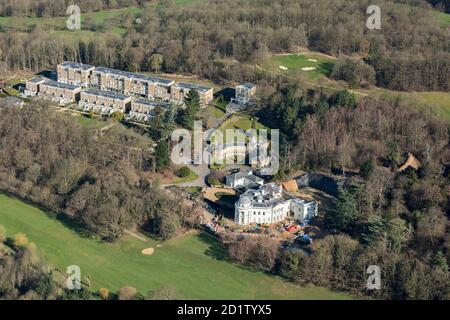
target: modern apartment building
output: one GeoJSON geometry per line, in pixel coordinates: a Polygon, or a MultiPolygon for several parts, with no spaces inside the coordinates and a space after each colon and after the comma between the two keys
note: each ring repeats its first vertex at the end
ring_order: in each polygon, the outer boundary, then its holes
{"type": "Polygon", "coordinates": [[[155,99],[170,100],[170,88],[174,83],[174,81],[156,77],[142,75],[104,67],[98,67],[93,70],[90,81],[90,85],[95,88],[102,90],[107,90],[126,95],[131,95],[149,99],[155,99]]]}
{"type": "Polygon", "coordinates": [[[131,101],[131,109],[129,114],[131,119],[134,119],[140,121],[148,121],[155,115],[157,110],[159,109],[164,112],[169,110],[173,106],[169,103],[157,101],[151,101],[143,98],[139,98],[131,101]]]}
{"type": "Polygon", "coordinates": [[[186,98],[191,90],[197,90],[200,96],[200,105],[205,106],[213,100],[213,88],[184,82],[176,83],[172,80],[129,72],[105,67],[97,67],[85,64],[67,61],[57,65],[57,70],[58,82],[107,91],[115,92],[120,94],[138,97],[152,100],[156,99],[166,101],[174,100],[181,102],[186,98]]]}
{"type": "Polygon", "coordinates": [[[250,102],[251,102],[254,97],[256,93],[256,85],[249,83],[245,83],[235,87],[235,98],[231,100],[233,101],[231,102],[242,105],[246,105],[250,102]]]}
{"type": "Polygon", "coordinates": [[[91,65],[74,62],[67,61],[62,63],[57,66],[57,72],[58,82],[86,87],[90,84],[90,77],[95,67],[91,65]]]}
{"type": "Polygon", "coordinates": [[[181,82],[174,84],[171,88],[171,96],[172,100],[181,101],[185,100],[188,96],[191,90],[195,90],[199,93],[200,99],[200,105],[205,106],[212,102],[214,98],[213,93],[213,88],[208,87],[195,84],[181,82]]]}
{"type": "Polygon", "coordinates": [[[27,81],[26,80],[25,88],[25,92],[24,90],[25,95],[30,96],[34,96],[38,94],[39,90],[39,86],[46,81],[46,79],[41,77],[35,77],[31,79],[27,81]]]}
{"type": "Polygon", "coordinates": [[[79,109],[83,109],[85,111],[92,111],[96,113],[106,114],[109,115],[116,112],[126,113],[130,109],[131,103],[132,98],[128,96],[121,94],[113,92],[94,89],[89,89],[81,92],[81,95],[79,105],[79,109]]]}
{"type": "Polygon", "coordinates": [[[79,99],[80,93],[82,89],[81,86],[74,85],[70,84],[66,84],[47,79],[45,81],[39,84],[38,95],[44,97],[57,98],[61,102],[66,103],[75,102],[79,99]]]}

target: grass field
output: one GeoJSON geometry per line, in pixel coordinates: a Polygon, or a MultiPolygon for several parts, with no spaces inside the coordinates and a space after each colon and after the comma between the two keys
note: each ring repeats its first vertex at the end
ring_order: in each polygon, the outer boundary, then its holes
{"type": "MultiPolygon", "coordinates": [[[[109,32],[113,32],[121,35],[126,32],[126,28],[122,26],[117,17],[128,14],[135,15],[144,13],[145,8],[158,6],[159,2],[154,1],[145,3],[144,7],[128,7],[116,9],[105,10],[96,12],[81,13],[81,30],[70,30],[66,28],[66,22],[68,17],[51,17],[47,18],[33,17],[0,17],[0,27],[6,31],[10,29],[25,32],[33,26],[38,25],[44,29],[51,35],[66,37],[70,34],[70,38],[76,40],[80,39],[85,40],[98,36],[98,32],[87,30],[87,25],[94,25],[98,28],[100,33],[109,32]],[[109,24],[105,26],[106,22],[109,24]]],[[[183,6],[193,5],[203,0],[175,0],[175,4],[183,6]]]]}
{"type": "Polygon", "coordinates": [[[280,73],[280,72],[287,73],[291,75],[296,73],[300,73],[309,79],[315,79],[321,76],[326,76],[330,74],[334,65],[334,60],[323,55],[310,53],[312,54],[304,54],[298,55],[294,54],[288,55],[274,55],[270,60],[264,67],[266,69],[270,71],[280,73]],[[307,71],[303,71],[302,68],[316,68],[315,70],[307,71]],[[288,68],[286,70],[281,70],[280,66],[288,68]]]}
{"type": "Polygon", "coordinates": [[[59,216],[59,219],[52,218],[41,210],[4,194],[0,194],[0,222],[7,230],[7,237],[22,232],[26,234],[30,242],[34,242],[43,253],[50,264],[62,270],[73,264],[80,266],[83,276],[90,276],[93,290],[104,286],[112,291],[127,285],[135,286],[141,294],[168,284],[175,287],[180,297],[194,299],[349,299],[347,295],[316,287],[300,288],[286,282],[281,279],[241,268],[225,260],[225,253],[220,244],[209,236],[195,232],[163,243],[160,248],[156,248],[157,242],[150,239],[146,242],[127,236],[113,244],[108,244],[83,236],[72,223],[59,216]],[[155,253],[151,256],[142,256],[141,249],[155,247],[155,253]]]}
{"type": "Polygon", "coordinates": [[[437,12],[437,17],[439,22],[445,26],[450,26],[450,14],[447,14],[443,12],[437,12]]]}
{"type": "Polygon", "coordinates": [[[420,110],[430,109],[443,119],[450,122],[450,92],[403,92],[393,91],[381,88],[377,88],[369,91],[370,95],[378,98],[385,99],[391,99],[397,96],[400,97],[410,104],[414,106],[420,110]]]}
{"type": "Polygon", "coordinates": [[[102,119],[91,118],[81,115],[76,115],[76,121],[80,124],[84,126],[96,129],[100,129],[107,126],[109,122],[105,121],[101,120],[102,119]]]}
{"type": "Polygon", "coordinates": [[[176,177],[173,182],[173,183],[177,184],[180,183],[184,183],[193,181],[197,179],[198,177],[198,176],[194,171],[190,170],[190,172],[188,176],[184,177],[176,177]]]}
{"type": "Polygon", "coordinates": [[[223,118],[226,114],[226,111],[223,109],[219,107],[215,106],[208,106],[205,111],[206,111],[207,114],[211,114],[214,118],[219,119],[223,118]]]}
{"type": "Polygon", "coordinates": [[[220,128],[221,130],[234,129],[241,129],[245,131],[252,128],[255,129],[268,129],[267,127],[262,124],[255,118],[251,118],[247,116],[243,115],[233,115],[233,116],[223,123],[221,127],[220,128]]]}

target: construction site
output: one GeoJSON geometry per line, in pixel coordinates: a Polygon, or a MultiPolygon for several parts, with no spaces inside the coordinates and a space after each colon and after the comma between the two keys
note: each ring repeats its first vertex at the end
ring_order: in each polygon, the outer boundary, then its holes
{"type": "MultiPolygon", "coordinates": [[[[235,189],[224,186],[220,188],[216,187],[206,188],[203,193],[204,198],[214,211],[214,218],[208,223],[203,226],[204,230],[219,237],[224,242],[232,241],[241,237],[269,237],[280,241],[280,245],[285,246],[294,245],[310,245],[315,239],[323,237],[326,234],[322,230],[323,221],[326,211],[334,208],[335,196],[323,191],[309,186],[310,182],[305,180],[317,181],[317,177],[313,178],[302,175],[299,178],[280,183],[283,193],[293,199],[297,199],[301,201],[312,202],[317,204],[317,215],[308,219],[304,219],[300,220],[289,214],[283,220],[272,223],[251,223],[247,225],[241,225],[236,222],[235,215],[236,207],[243,192],[241,189],[235,189]]],[[[329,187],[327,183],[324,184],[332,191],[340,182],[333,182],[329,187]]]]}

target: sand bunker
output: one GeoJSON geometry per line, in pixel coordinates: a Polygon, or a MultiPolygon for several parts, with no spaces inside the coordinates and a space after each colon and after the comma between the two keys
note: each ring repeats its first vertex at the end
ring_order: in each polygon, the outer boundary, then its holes
{"type": "Polygon", "coordinates": [[[155,248],[149,248],[142,250],[142,254],[145,255],[153,255],[155,250],[153,249],[155,248]]]}
{"type": "Polygon", "coordinates": [[[308,61],[317,63],[318,61],[315,59],[308,59],[308,61]]]}
{"type": "Polygon", "coordinates": [[[302,71],[312,71],[318,69],[314,67],[304,67],[303,69],[302,67],[302,71]]]}
{"type": "Polygon", "coordinates": [[[280,65],[279,68],[284,71],[287,71],[289,69],[287,67],[283,66],[280,65]]]}

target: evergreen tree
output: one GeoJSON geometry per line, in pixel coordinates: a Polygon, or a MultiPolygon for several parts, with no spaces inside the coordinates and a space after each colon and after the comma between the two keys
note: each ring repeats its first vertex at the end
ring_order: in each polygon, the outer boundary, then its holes
{"type": "Polygon", "coordinates": [[[328,215],[326,220],[328,227],[336,229],[340,231],[346,231],[351,229],[354,224],[360,216],[360,205],[359,207],[360,190],[358,187],[352,186],[341,191],[338,199],[337,206],[336,210],[332,211],[328,215]]]}
{"type": "Polygon", "coordinates": [[[342,107],[355,108],[357,104],[356,101],[355,96],[347,90],[345,90],[338,92],[332,99],[332,104],[336,106],[342,107]]]}
{"type": "Polygon", "coordinates": [[[156,168],[159,170],[166,168],[169,164],[169,149],[167,141],[163,140],[161,140],[158,144],[155,151],[156,163],[156,168]]]}
{"type": "Polygon", "coordinates": [[[179,111],[177,122],[182,126],[187,129],[192,130],[194,122],[196,118],[197,114],[200,109],[200,98],[198,92],[195,90],[191,90],[188,96],[185,101],[186,108],[179,111]]]}
{"type": "Polygon", "coordinates": [[[449,268],[446,257],[445,256],[442,251],[438,251],[433,257],[431,263],[434,267],[436,267],[444,271],[444,272],[448,272],[449,268]]]}

